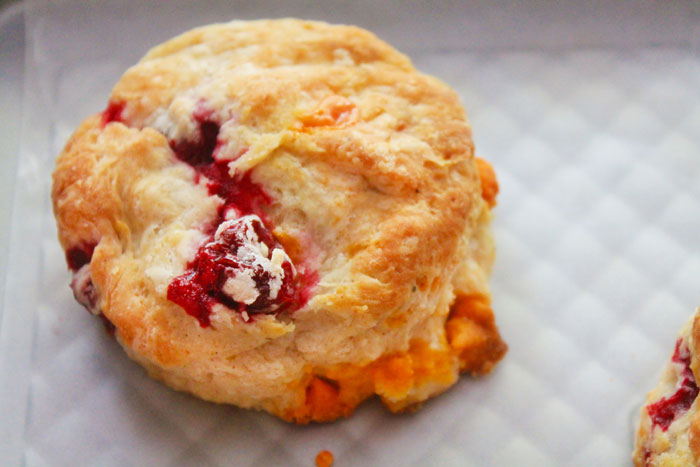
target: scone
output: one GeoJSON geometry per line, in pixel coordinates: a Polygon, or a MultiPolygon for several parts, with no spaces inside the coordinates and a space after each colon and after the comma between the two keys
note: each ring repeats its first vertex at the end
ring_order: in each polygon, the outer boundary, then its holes
{"type": "Polygon", "coordinates": [[[488,374],[507,351],[495,325],[487,282],[494,253],[490,229],[491,212],[498,186],[489,163],[475,159],[470,129],[457,95],[437,79],[418,73],[407,58],[362,28],[288,19],[220,24],[195,29],[154,48],[115,85],[106,111],[86,119],[72,136],[57,161],[52,196],[59,235],[73,279],[72,286],[77,300],[103,319],[130,357],[144,366],[152,377],[207,400],[264,410],[291,422],[328,421],[350,414],[361,401],[376,393],[392,412],[411,408],[454,384],[460,372],[488,374]]]}
{"type": "Polygon", "coordinates": [[[700,313],[697,309],[694,315],[681,331],[671,358],[661,377],[659,384],[648,395],[646,404],[642,409],[639,425],[636,436],[633,459],[636,466],[669,466],[693,466],[700,465],[700,416],[696,399],[699,393],[695,375],[700,373],[700,313]]]}

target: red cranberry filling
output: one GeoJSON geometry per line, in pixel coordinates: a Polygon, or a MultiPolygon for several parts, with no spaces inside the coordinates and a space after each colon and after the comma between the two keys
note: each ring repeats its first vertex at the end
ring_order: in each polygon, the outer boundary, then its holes
{"type": "Polygon", "coordinates": [[[106,332],[113,337],[115,333],[115,327],[102,313],[98,304],[99,300],[99,295],[92,281],[90,263],[96,244],[90,244],[79,247],[74,247],[66,251],[66,259],[69,266],[73,273],[73,277],[70,286],[77,302],[84,306],[92,315],[98,316],[102,319],[106,332]]]}
{"type": "Polygon", "coordinates": [[[214,154],[219,144],[218,136],[220,127],[212,118],[213,113],[200,103],[192,116],[199,126],[195,139],[170,142],[170,146],[178,158],[194,168],[197,182],[204,176],[209,193],[222,199],[215,222],[209,227],[211,235],[210,241],[200,248],[195,257],[188,265],[188,271],[170,282],[167,298],[181,306],[204,327],[210,324],[210,315],[215,304],[220,303],[233,310],[239,311],[247,322],[254,313],[276,313],[296,310],[306,302],[315,276],[310,273],[297,273],[289,258],[265,224],[269,224],[264,208],[273,201],[251,178],[249,173],[233,178],[229,172],[229,161],[216,161],[214,154]]]}
{"type": "Polygon", "coordinates": [[[116,101],[110,101],[107,108],[102,112],[102,118],[103,126],[111,122],[121,122],[123,117],[122,116],[125,107],[125,103],[116,101]]]}
{"type": "Polygon", "coordinates": [[[698,395],[699,390],[690,366],[691,360],[690,352],[687,345],[683,340],[679,338],[676,343],[675,350],[671,360],[675,363],[682,365],[682,369],[675,393],[647,406],[647,411],[652,421],[655,426],[660,426],[663,431],[666,431],[673,421],[688,410],[698,395]]]}
{"type": "Polygon", "coordinates": [[[223,222],[218,228],[213,240],[200,248],[195,258],[188,266],[189,271],[173,280],[168,289],[168,299],[183,307],[187,313],[197,318],[202,326],[209,326],[209,316],[215,303],[221,303],[231,309],[244,313],[244,319],[248,320],[248,313],[266,313],[283,311],[294,307],[300,300],[297,291],[296,271],[283,249],[256,215],[248,215],[235,220],[223,222]]]}
{"type": "Polygon", "coordinates": [[[73,247],[69,249],[65,252],[65,256],[68,267],[74,272],[76,272],[90,262],[96,245],[94,244],[84,244],[84,245],[73,247]]]}

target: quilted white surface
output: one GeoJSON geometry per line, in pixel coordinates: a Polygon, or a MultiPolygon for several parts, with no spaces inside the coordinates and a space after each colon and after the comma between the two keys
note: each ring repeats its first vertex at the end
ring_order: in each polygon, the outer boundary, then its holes
{"type": "Polygon", "coordinates": [[[4,465],[310,465],[321,448],[333,451],[337,466],[395,465],[476,466],[531,465],[628,465],[635,414],[672,349],[675,333],[700,301],[700,124],[700,55],[691,47],[564,48],[553,52],[483,49],[418,50],[413,56],[416,66],[443,79],[458,89],[473,124],[477,152],[494,163],[502,188],[494,224],[498,253],[491,283],[498,323],[511,351],[491,376],[476,380],[465,378],[452,390],[430,402],[415,415],[390,416],[374,401],[363,406],[352,418],[331,425],[295,427],[263,414],[205,403],[174,392],[149,379],[106,335],[101,325],[73,300],[48,201],[49,178],[54,158],[79,119],[102,108],[112,83],[141,50],[104,52],[98,43],[84,57],[69,48],[86,35],[55,37],[35,15],[26,90],[23,143],[16,195],[7,290],[0,336],[0,462],[4,465]]]}

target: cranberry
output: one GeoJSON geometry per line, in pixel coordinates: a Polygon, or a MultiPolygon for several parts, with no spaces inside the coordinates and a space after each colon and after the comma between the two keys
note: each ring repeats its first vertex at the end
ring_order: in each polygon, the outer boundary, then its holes
{"type": "Polygon", "coordinates": [[[690,368],[691,358],[690,352],[687,345],[683,340],[679,338],[676,343],[675,350],[671,360],[675,363],[682,365],[682,370],[679,376],[676,392],[673,394],[647,406],[647,411],[654,425],[660,426],[663,431],[666,431],[673,421],[688,410],[698,395],[699,390],[692,372],[690,368]]]}
{"type": "Polygon", "coordinates": [[[120,101],[110,101],[107,107],[102,114],[102,120],[103,126],[111,122],[122,122],[122,115],[125,107],[125,103],[120,101]]]}
{"type": "Polygon", "coordinates": [[[213,154],[217,144],[219,129],[219,125],[210,121],[199,121],[198,133],[193,140],[170,141],[171,148],[180,159],[192,166],[196,169],[202,166],[211,165],[214,161],[213,154]]]}
{"type": "Polygon", "coordinates": [[[74,273],[90,262],[96,245],[94,244],[84,244],[79,246],[75,246],[67,250],[65,254],[67,265],[74,273]]]}
{"type": "Polygon", "coordinates": [[[210,324],[209,316],[215,303],[219,303],[245,314],[243,319],[254,313],[280,312],[300,305],[295,269],[283,249],[256,215],[248,215],[237,219],[223,222],[217,230],[212,241],[202,246],[184,274],[175,278],[168,287],[168,299],[183,307],[187,313],[198,319],[203,327],[210,324]]]}

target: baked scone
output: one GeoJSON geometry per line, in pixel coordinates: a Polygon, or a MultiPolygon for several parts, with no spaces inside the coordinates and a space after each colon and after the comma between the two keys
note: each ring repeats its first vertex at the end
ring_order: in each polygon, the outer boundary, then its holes
{"type": "Polygon", "coordinates": [[[376,393],[392,412],[410,408],[454,384],[460,372],[488,373],[507,351],[494,322],[487,282],[494,254],[490,229],[491,210],[498,187],[490,165],[474,157],[470,128],[456,94],[437,79],[418,73],[407,58],[367,31],[354,27],[288,19],[211,25],[192,30],[153,49],[115,85],[106,111],[86,119],[69,140],[57,161],[52,195],[60,242],[74,276],[72,286],[78,301],[103,318],[128,355],[168,385],[208,400],[263,410],[294,422],[327,421],[349,415],[360,402],[376,393]]]}
{"type": "Polygon", "coordinates": [[[698,358],[700,347],[700,314],[697,309],[695,314],[683,328],[675,344],[675,348],[670,361],[664,371],[657,386],[648,394],[646,405],[642,408],[640,421],[636,436],[633,459],[636,466],[670,467],[675,466],[700,466],[700,415],[697,402],[698,390],[696,375],[700,373],[700,362],[698,358]]]}

